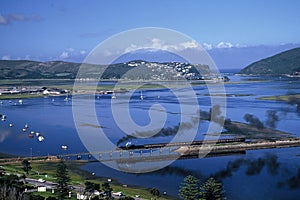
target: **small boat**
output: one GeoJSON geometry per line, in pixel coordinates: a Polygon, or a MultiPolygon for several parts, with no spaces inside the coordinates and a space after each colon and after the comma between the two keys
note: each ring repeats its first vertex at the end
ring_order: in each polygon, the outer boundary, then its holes
{"type": "Polygon", "coordinates": [[[63,145],[61,146],[62,150],[67,150],[68,148],[68,146],[67,145],[63,145]]]}
{"type": "Polygon", "coordinates": [[[111,98],[113,99],[116,99],[117,97],[115,93],[113,91],[112,96],[111,98]]]}
{"type": "Polygon", "coordinates": [[[133,144],[131,142],[127,142],[125,145],[126,148],[128,148],[133,144]]]}
{"type": "Polygon", "coordinates": [[[32,131],[29,133],[33,134],[36,132],[32,131]]]}
{"type": "Polygon", "coordinates": [[[25,128],[23,128],[22,131],[25,132],[28,130],[25,128]]]}
{"type": "Polygon", "coordinates": [[[144,98],[142,91],[141,90],[140,99],[143,100],[144,98]]]}
{"type": "Polygon", "coordinates": [[[29,129],[29,125],[26,123],[24,127],[27,129],[28,127],[29,129]]]}
{"type": "Polygon", "coordinates": [[[40,134],[41,133],[37,132],[35,133],[38,138],[40,135],[40,134]]]}
{"type": "Polygon", "coordinates": [[[9,123],[9,126],[12,127],[15,125],[13,123],[9,123]]]}
{"type": "Polygon", "coordinates": [[[31,133],[29,134],[28,135],[29,138],[33,138],[35,136],[31,133]]]}
{"type": "Polygon", "coordinates": [[[2,121],[6,121],[6,115],[2,115],[1,119],[2,121]]]}
{"type": "Polygon", "coordinates": [[[44,137],[40,135],[38,137],[38,141],[40,142],[44,141],[44,137]]]}
{"type": "Polygon", "coordinates": [[[19,102],[19,104],[23,104],[23,100],[21,99],[17,102],[19,102]]]}

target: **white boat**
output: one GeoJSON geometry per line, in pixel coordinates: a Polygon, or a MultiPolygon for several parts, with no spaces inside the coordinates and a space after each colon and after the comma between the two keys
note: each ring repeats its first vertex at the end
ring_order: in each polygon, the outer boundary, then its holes
{"type": "Polygon", "coordinates": [[[13,123],[9,123],[9,126],[12,127],[15,125],[13,123]]]}
{"type": "Polygon", "coordinates": [[[23,100],[21,99],[17,102],[19,102],[19,104],[23,104],[23,100]]]}
{"type": "Polygon", "coordinates": [[[6,121],[6,115],[2,115],[1,119],[2,121],[6,121]]]}
{"type": "Polygon", "coordinates": [[[41,135],[39,134],[41,133],[37,132],[35,133],[37,137],[41,135]]]}
{"type": "Polygon", "coordinates": [[[112,96],[111,98],[113,99],[116,99],[117,97],[115,93],[113,91],[112,96]]]}
{"type": "Polygon", "coordinates": [[[68,146],[67,145],[63,145],[61,146],[62,150],[67,150],[68,148],[68,146]]]}
{"type": "Polygon", "coordinates": [[[22,131],[25,132],[28,130],[25,128],[23,128],[22,131]]]}
{"type": "Polygon", "coordinates": [[[132,143],[131,142],[127,142],[125,145],[126,148],[129,148],[130,147],[132,143]]]}
{"type": "Polygon", "coordinates": [[[44,137],[40,135],[39,137],[38,135],[38,141],[40,142],[44,141],[44,137]]]}
{"type": "Polygon", "coordinates": [[[144,98],[144,97],[142,93],[142,92],[141,90],[140,99],[143,100],[144,98]]]}
{"type": "Polygon", "coordinates": [[[27,129],[28,127],[29,129],[29,125],[26,123],[24,127],[27,129]]]}

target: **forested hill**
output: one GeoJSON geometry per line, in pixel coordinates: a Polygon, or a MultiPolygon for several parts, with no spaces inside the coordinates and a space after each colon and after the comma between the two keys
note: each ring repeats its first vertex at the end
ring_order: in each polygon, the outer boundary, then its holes
{"type": "Polygon", "coordinates": [[[246,74],[263,75],[271,75],[292,74],[299,74],[300,72],[300,48],[295,48],[290,50],[282,52],[273,56],[260,60],[251,64],[243,69],[238,73],[242,74],[246,74]]]}
{"type": "Polygon", "coordinates": [[[0,60],[0,79],[66,79],[85,78],[99,78],[99,74],[102,74],[101,79],[118,79],[122,78],[129,79],[169,80],[188,79],[201,79],[202,76],[211,75],[210,68],[206,65],[182,63],[176,62],[167,62],[163,63],[142,61],[140,60],[132,61],[124,63],[114,64],[108,66],[100,65],[84,64],[88,69],[77,78],[77,73],[81,65],[80,63],[76,63],[60,61],[39,62],[35,61],[17,60],[0,60]]]}

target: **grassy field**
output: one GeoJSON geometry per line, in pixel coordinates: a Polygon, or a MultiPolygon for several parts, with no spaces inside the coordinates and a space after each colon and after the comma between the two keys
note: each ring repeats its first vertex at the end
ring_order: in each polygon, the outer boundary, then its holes
{"type": "MultiPolygon", "coordinates": [[[[85,164],[85,162],[67,161],[66,164],[68,168],[69,174],[71,178],[70,185],[79,186],[84,188],[84,182],[89,181],[101,184],[107,181],[106,179],[95,176],[88,172],[80,169],[81,166],[85,164]]],[[[56,178],[55,177],[55,173],[57,166],[57,162],[45,162],[31,163],[32,169],[26,177],[37,179],[41,178],[47,181],[55,182],[56,178]]],[[[146,189],[132,186],[124,186],[120,184],[114,178],[110,184],[113,190],[113,192],[117,192],[122,191],[126,196],[130,196],[135,197],[135,195],[139,195],[142,199],[150,199],[154,197],[150,194],[150,189],[146,189]]],[[[7,173],[23,175],[24,173],[21,163],[15,163],[13,164],[6,164],[2,166],[7,173]]],[[[40,192],[33,193],[46,197],[51,196],[57,196],[49,192],[44,193],[40,192]]],[[[165,196],[160,197],[161,200],[168,199],[172,199],[172,197],[167,196],[163,195],[165,196]]],[[[71,199],[76,199],[75,197],[71,199]]]]}

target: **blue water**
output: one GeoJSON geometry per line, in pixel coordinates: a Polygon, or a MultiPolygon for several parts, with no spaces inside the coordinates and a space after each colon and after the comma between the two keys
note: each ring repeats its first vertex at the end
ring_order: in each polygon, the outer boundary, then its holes
{"type": "MultiPolygon", "coordinates": [[[[226,156],[201,159],[179,160],[160,170],[144,174],[129,174],[112,169],[100,163],[89,163],[81,168],[95,173],[99,176],[108,177],[125,184],[147,187],[157,187],[171,195],[176,196],[180,184],[185,176],[192,174],[202,180],[212,175],[216,177],[223,182],[228,199],[297,199],[300,195],[300,165],[299,148],[291,148],[287,149],[277,149],[248,151],[244,154],[226,156]]],[[[4,122],[0,121],[0,152],[25,156],[52,155],[83,152],[87,151],[81,141],[74,124],[72,109],[72,101],[64,101],[65,97],[46,97],[48,98],[24,99],[22,105],[16,100],[4,100],[0,106],[0,113],[7,115],[7,120],[4,122]],[[39,142],[36,137],[30,139],[28,135],[30,131],[37,131],[46,138],[43,142],[39,142]],[[25,134],[22,129],[26,123],[30,126],[25,134]],[[68,145],[68,151],[61,150],[61,145],[68,145]],[[15,125],[9,128],[11,122],[15,125]]],[[[300,94],[300,79],[269,77],[241,77],[230,75],[231,82],[239,82],[239,84],[225,84],[226,93],[231,95],[227,98],[227,111],[226,117],[233,120],[245,122],[243,118],[246,113],[254,114],[262,121],[266,120],[268,110],[275,110],[279,118],[276,128],[282,131],[289,132],[298,137],[300,136],[299,129],[299,121],[300,115],[296,106],[283,102],[256,100],[263,96],[284,95],[293,93],[300,94]],[[266,79],[260,82],[247,82],[248,78],[257,80],[266,79]],[[247,96],[237,96],[243,93],[247,96]]],[[[177,99],[169,89],[154,89],[152,90],[143,90],[144,100],[140,100],[140,90],[131,96],[130,107],[130,114],[135,123],[141,126],[147,125],[150,121],[148,110],[153,104],[160,104],[166,109],[167,117],[164,128],[173,127],[180,123],[181,115],[180,107],[177,99]]],[[[96,115],[99,122],[108,138],[115,144],[126,135],[117,125],[112,115],[111,106],[111,95],[98,95],[95,100],[96,115]]],[[[208,89],[204,85],[194,87],[200,109],[208,112],[211,105],[208,89]]],[[[168,142],[173,138],[170,136],[131,140],[133,144],[137,144],[161,142],[168,142]]],[[[208,128],[209,122],[203,121],[197,131],[196,139],[202,139],[208,128]]],[[[124,106],[121,100],[127,97],[128,93],[117,94],[116,104],[121,110],[124,106]]],[[[91,129],[96,129],[95,124],[81,124],[81,126],[87,126],[91,129]]],[[[188,104],[189,98],[184,101],[188,104]]],[[[98,141],[100,146],[102,141],[98,141]]]]}

